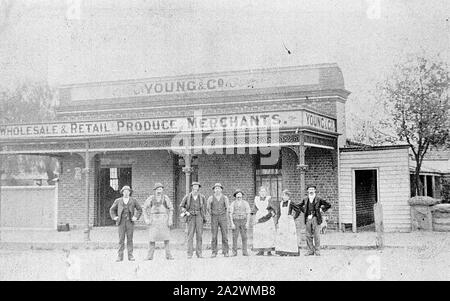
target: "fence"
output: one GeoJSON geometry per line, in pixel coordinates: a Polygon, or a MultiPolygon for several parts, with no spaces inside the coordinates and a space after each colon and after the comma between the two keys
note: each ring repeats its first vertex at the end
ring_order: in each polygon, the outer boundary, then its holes
{"type": "Polygon", "coordinates": [[[56,229],[57,225],[57,185],[53,186],[5,186],[1,187],[1,224],[2,228],[15,228],[38,229],[56,229]]]}

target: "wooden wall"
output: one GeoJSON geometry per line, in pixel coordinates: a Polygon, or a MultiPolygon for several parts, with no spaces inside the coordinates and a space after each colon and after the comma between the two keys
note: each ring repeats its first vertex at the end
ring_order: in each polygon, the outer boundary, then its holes
{"type": "Polygon", "coordinates": [[[364,151],[340,151],[339,190],[339,201],[340,223],[353,224],[353,230],[356,231],[355,185],[354,174],[354,170],[361,169],[377,169],[378,175],[378,186],[379,200],[383,207],[383,218],[385,232],[407,232],[411,230],[410,210],[408,202],[410,195],[409,162],[408,148],[388,148],[376,149],[364,151]]]}

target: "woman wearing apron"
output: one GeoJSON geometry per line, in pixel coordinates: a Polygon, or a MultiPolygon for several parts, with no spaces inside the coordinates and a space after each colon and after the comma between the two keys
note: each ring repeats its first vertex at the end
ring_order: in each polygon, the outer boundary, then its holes
{"type": "Polygon", "coordinates": [[[163,185],[160,183],[156,183],[154,188],[155,194],[150,196],[145,202],[143,207],[144,217],[146,224],[149,225],[149,251],[146,260],[152,260],[154,255],[155,247],[157,241],[164,241],[165,244],[166,258],[172,260],[173,258],[170,252],[169,246],[170,236],[170,226],[172,226],[172,220],[173,206],[171,201],[167,195],[163,194],[163,185]]]}
{"type": "Polygon", "coordinates": [[[284,190],[282,194],[282,201],[280,205],[280,216],[278,222],[278,227],[276,237],[276,242],[275,249],[276,253],[282,256],[299,256],[299,250],[297,240],[296,225],[294,220],[299,216],[300,212],[300,207],[292,202],[290,198],[291,194],[288,190],[284,190]]]}
{"type": "Polygon", "coordinates": [[[273,218],[275,215],[275,211],[272,207],[270,202],[271,197],[267,195],[267,191],[265,187],[261,185],[259,192],[259,196],[256,196],[255,198],[253,210],[254,218],[253,241],[253,250],[258,252],[257,255],[264,255],[264,252],[267,252],[268,257],[272,255],[271,251],[275,249],[275,234],[276,236],[275,222],[273,218]]]}

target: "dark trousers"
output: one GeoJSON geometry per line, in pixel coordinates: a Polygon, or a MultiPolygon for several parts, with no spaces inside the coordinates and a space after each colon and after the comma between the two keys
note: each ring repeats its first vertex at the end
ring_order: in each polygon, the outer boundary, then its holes
{"type": "MultiPolygon", "coordinates": [[[[151,241],[150,243],[149,241],[149,247],[147,259],[153,259],[154,254],[156,246],[156,242],[155,241],[151,241]]],[[[164,241],[165,247],[166,258],[167,258],[171,257],[170,246],[170,241],[168,240],[166,240],[164,241]]]]}
{"type": "Polygon", "coordinates": [[[192,256],[193,254],[193,243],[194,233],[196,236],[196,255],[199,256],[202,254],[202,242],[203,224],[203,220],[202,216],[199,214],[197,215],[193,215],[189,217],[188,224],[188,256],[192,256]]]}
{"type": "Polygon", "coordinates": [[[319,252],[320,248],[320,238],[319,236],[320,232],[320,228],[317,222],[317,218],[313,217],[312,219],[307,219],[306,224],[306,239],[307,245],[309,252],[313,253],[315,252],[319,252]]]}
{"type": "Polygon", "coordinates": [[[213,255],[218,253],[217,241],[218,243],[218,233],[219,227],[220,227],[222,239],[222,250],[223,254],[228,254],[229,250],[228,239],[228,228],[227,217],[226,213],[221,215],[212,215],[211,218],[211,225],[212,237],[211,246],[213,255]]]}
{"type": "Polygon", "coordinates": [[[125,246],[125,235],[127,239],[127,249],[128,255],[129,257],[133,255],[133,239],[134,223],[129,220],[122,219],[118,227],[119,237],[119,245],[118,256],[123,259],[123,255],[125,246]]]}
{"type": "Polygon", "coordinates": [[[245,219],[234,219],[233,222],[235,226],[235,230],[234,228],[232,232],[233,240],[233,244],[232,249],[233,247],[233,253],[236,254],[237,252],[237,243],[239,234],[241,235],[242,243],[242,253],[244,254],[248,254],[247,251],[247,233],[246,224],[247,220],[245,219]]]}

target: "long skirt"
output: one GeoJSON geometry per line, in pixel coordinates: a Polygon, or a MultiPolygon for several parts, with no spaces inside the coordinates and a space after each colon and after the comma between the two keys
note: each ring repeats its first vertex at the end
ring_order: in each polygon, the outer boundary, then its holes
{"type": "Polygon", "coordinates": [[[278,228],[276,236],[276,241],[275,250],[277,254],[284,255],[299,255],[299,250],[297,240],[296,225],[293,217],[289,215],[282,215],[278,222],[278,228]]]}
{"type": "Polygon", "coordinates": [[[170,240],[170,229],[168,225],[168,215],[166,214],[151,214],[151,223],[149,226],[149,241],[153,242],[170,240]]]}
{"type": "Polygon", "coordinates": [[[272,251],[275,247],[275,239],[276,233],[275,224],[272,218],[267,221],[262,223],[258,223],[254,225],[253,234],[253,249],[257,251],[272,251]]]}

